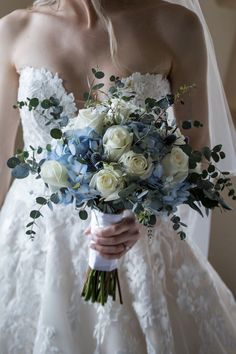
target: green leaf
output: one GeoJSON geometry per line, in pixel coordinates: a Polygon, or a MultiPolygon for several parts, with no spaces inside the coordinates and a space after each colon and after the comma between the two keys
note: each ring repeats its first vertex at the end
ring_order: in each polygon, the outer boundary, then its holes
{"type": "Polygon", "coordinates": [[[51,202],[55,203],[53,204],[58,204],[60,201],[59,197],[57,193],[53,193],[55,194],[52,194],[50,198],[51,202]]]}
{"type": "Polygon", "coordinates": [[[134,183],[131,184],[126,188],[122,190],[118,193],[121,198],[125,198],[129,196],[130,194],[134,194],[132,193],[137,189],[137,185],[134,183]]]}
{"type": "Polygon", "coordinates": [[[32,210],[30,214],[30,216],[32,219],[36,219],[40,217],[41,215],[42,217],[42,215],[39,210],[32,210]]]}
{"type": "Polygon", "coordinates": [[[47,204],[47,200],[45,198],[41,197],[37,197],[36,199],[36,203],[42,205],[46,205],[47,204]]]}
{"type": "Polygon", "coordinates": [[[187,130],[192,128],[192,121],[185,121],[183,122],[182,123],[182,129],[183,129],[187,130]]]}
{"type": "Polygon", "coordinates": [[[202,151],[203,154],[208,161],[210,161],[211,157],[211,152],[210,148],[206,146],[206,147],[203,148],[202,151]]]}
{"type": "Polygon", "coordinates": [[[116,80],[115,76],[113,74],[110,78],[110,81],[113,82],[116,80]]]}
{"type": "Polygon", "coordinates": [[[212,158],[216,163],[219,162],[220,159],[218,154],[216,152],[212,152],[211,157],[212,155],[212,158]]]}
{"type": "Polygon", "coordinates": [[[87,220],[88,216],[88,214],[86,210],[80,210],[79,212],[79,216],[81,219],[82,220],[87,220]]]}
{"type": "Polygon", "coordinates": [[[156,216],[154,215],[150,215],[149,220],[149,224],[150,226],[154,226],[156,223],[156,216]]]}
{"type": "Polygon", "coordinates": [[[185,240],[186,238],[186,233],[182,231],[177,234],[180,236],[181,240],[185,240]]]}
{"type": "Polygon", "coordinates": [[[221,151],[222,147],[222,145],[216,145],[213,149],[214,153],[215,151],[216,153],[221,151]]]}
{"type": "Polygon", "coordinates": [[[87,101],[90,99],[90,93],[89,92],[85,92],[83,95],[84,100],[87,101]]]}
{"type": "Polygon", "coordinates": [[[192,147],[191,146],[186,144],[187,145],[181,145],[180,147],[186,155],[191,156],[192,152],[192,147]]]}
{"type": "Polygon", "coordinates": [[[201,162],[202,160],[202,153],[199,151],[194,151],[192,154],[193,157],[196,162],[201,162]]]}
{"type": "Polygon", "coordinates": [[[41,107],[44,109],[49,109],[52,105],[51,101],[48,99],[46,99],[41,102],[41,107]]]}
{"type": "Polygon", "coordinates": [[[189,169],[195,169],[197,166],[197,162],[192,158],[190,158],[189,161],[189,169]]]}
{"type": "Polygon", "coordinates": [[[211,178],[215,178],[218,177],[218,172],[213,172],[215,173],[211,174],[211,178]]]}
{"type": "Polygon", "coordinates": [[[52,96],[53,97],[50,97],[51,106],[52,105],[56,107],[59,106],[60,102],[58,98],[52,96]]]}
{"type": "Polygon", "coordinates": [[[26,225],[27,228],[32,226],[33,224],[34,226],[34,222],[31,222],[26,225]]]}
{"type": "Polygon", "coordinates": [[[95,68],[93,68],[91,69],[93,74],[95,75],[97,71],[95,68]]]}
{"type": "Polygon", "coordinates": [[[29,235],[35,235],[36,233],[36,232],[32,230],[30,230],[26,231],[26,234],[29,235]]]}
{"type": "Polygon", "coordinates": [[[14,168],[21,163],[19,159],[15,157],[10,157],[12,158],[8,159],[7,164],[8,167],[12,169],[13,168],[14,168]]]}
{"type": "Polygon", "coordinates": [[[210,166],[209,164],[208,171],[209,173],[213,173],[215,170],[215,166],[211,164],[210,166]]]}
{"type": "Polygon", "coordinates": [[[98,71],[94,74],[97,79],[101,79],[104,78],[105,74],[101,71],[98,71]]]}
{"type": "Polygon", "coordinates": [[[62,137],[62,131],[59,129],[55,128],[50,131],[50,135],[55,139],[61,139],[62,137]]]}
{"type": "Polygon", "coordinates": [[[235,194],[235,190],[233,189],[231,189],[228,194],[229,197],[233,196],[235,194]]]}
{"type": "Polygon", "coordinates": [[[203,124],[199,121],[195,120],[193,123],[194,127],[198,128],[203,127],[203,124]]]}
{"type": "Polygon", "coordinates": [[[222,150],[220,153],[220,158],[223,159],[227,156],[226,155],[222,150]]]}
{"type": "Polygon", "coordinates": [[[102,83],[98,84],[97,84],[92,87],[92,90],[95,91],[99,90],[104,87],[104,84],[102,83]]]}
{"type": "Polygon", "coordinates": [[[178,224],[174,224],[173,227],[173,228],[176,232],[180,227],[180,225],[178,224]]]}
{"type": "Polygon", "coordinates": [[[155,107],[157,104],[157,100],[153,98],[148,98],[145,100],[145,104],[149,106],[151,108],[155,107]]]}
{"type": "Polygon", "coordinates": [[[51,144],[47,144],[46,146],[46,150],[49,152],[51,152],[52,147],[51,144]]]}
{"type": "Polygon", "coordinates": [[[39,99],[37,98],[32,98],[31,100],[30,98],[29,105],[32,106],[34,108],[36,108],[39,104],[39,99]]]}
{"type": "Polygon", "coordinates": [[[25,151],[23,152],[23,156],[26,160],[29,156],[29,152],[28,151],[25,151]]]}

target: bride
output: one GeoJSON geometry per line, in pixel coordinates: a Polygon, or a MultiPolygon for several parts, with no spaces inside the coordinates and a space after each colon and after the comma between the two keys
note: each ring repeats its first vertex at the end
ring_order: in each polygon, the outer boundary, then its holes
{"type": "Polygon", "coordinates": [[[106,259],[119,258],[121,285],[123,290],[124,306],[111,301],[104,307],[84,302],[80,295],[86,270],[90,231],[88,223],[80,221],[72,207],[63,208],[59,206],[54,213],[46,212],[34,242],[29,241],[25,235],[25,227],[36,196],[43,192],[42,182],[31,179],[25,181],[15,180],[10,188],[10,176],[5,161],[13,154],[16,134],[21,118],[25,146],[46,144],[49,140],[49,131],[40,112],[21,110],[20,114],[11,107],[17,100],[24,100],[28,97],[47,98],[56,94],[70,119],[74,118],[79,108],[83,106],[83,92],[87,91],[88,83],[92,76],[91,68],[99,66],[109,78],[112,74],[120,76],[125,84],[133,86],[140,99],[150,96],[159,98],[170,92],[176,92],[182,84],[196,83],[196,88],[186,100],[185,105],[175,106],[175,114],[178,121],[186,119],[201,119],[204,124],[204,130],[195,130],[189,134],[193,146],[197,149],[208,143],[213,136],[207,82],[207,53],[202,25],[197,16],[185,7],[160,0],[37,0],[31,9],[15,11],[0,21],[0,201],[2,206],[0,217],[0,354],[112,354],[214,354],[235,354],[236,342],[236,304],[231,293],[191,239],[180,241],[167,221],[158,221],[153,237],[149,240],[145,231],[140,229],[132,216],[128,215],[120,224],[102,229],[95,237],[95,247],[106,259]]]}

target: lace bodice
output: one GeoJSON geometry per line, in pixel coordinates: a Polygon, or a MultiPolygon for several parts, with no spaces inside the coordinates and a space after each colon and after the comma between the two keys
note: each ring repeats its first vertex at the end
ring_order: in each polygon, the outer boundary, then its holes
{"type": "MultiPolygon", "coordinates": [[[[35,68],[27,66],[19,70],[20,77],[19,82],[18,101],[24,101],[28,98],[36,97],[41,101],[52,96],[58,98],[64,109],[64,113],[71,119],[76,116],[77,110],[74,94],[66,92],[64,87],[62,78],[56,72],[55,74],[45,68],[35,68]]],[[[170,85],[168,80],[164,76],[157,74],[146,74],[134,73],[130,76],[121,80],[130,87],[137,93],[136,104],[140,105],[144,105],[144,97],[149,97],[158,99],[170,92],[170,85]]],[[[50,109],[43,114],[43,109],[39,108],[30,112],[26,106],[20,112],[21,116],[25,146],[34,145],[36,141],[38,145],[44,145],[51,140],[49,133],[53,125],[45,126],[47,119],[50,118],[50,109]]]]}

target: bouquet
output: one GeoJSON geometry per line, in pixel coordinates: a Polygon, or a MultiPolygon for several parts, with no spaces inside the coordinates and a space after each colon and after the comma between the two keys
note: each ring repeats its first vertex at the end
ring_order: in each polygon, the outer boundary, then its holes
{"type": "MultiPolygon", "coordinates": [[[[148,227],[154,227],[157,217],[168,216],[173,223],[173,227],[182,240],[187,236],[184,230],[186,226],[176,214],[178,205],[186,204],[202,215],[202,205],[207,211],[216,207],[226,210],[231,210],[221,196],[223,189],[228,188],[230,195],[235,201],[236,197],[228,172],[219,170],[216,165],[219,160],[226,158],[220,144],[211,149],[204,146],[201,151],[195,151],[187,137],[183,135],[180,129],[197,129],[203,127],[200,121],[184,121],[179,128],[175,122],[168,123],[168,109],[179,100],[191,87],[183,86],[176,95],[168,95],[158,100],[147,97],[143,108],[135,104],[136,93],[116,76],[110,76],[110,88],[106,93],[102,89],[105,84],[95,81],[104,78],[104,72],[93,68],[94,79],[89,90],[85,95],[86,102],[84,108],[80,109],[76,118],[69,120],[56,97],[51,97],[40,102],[36,97],[17,103],[16,108],[26,107],[31,110],[40,109],[43,115],[46,110],[50,111],[51,118],[44,123],[51,126],[52,143],[45,146],[30,146],[28,151],[19,149],[8,161],[8,165],[12,170],[12,175],[16,178],[26,178],[33,173],[36,179],[42,179],[50,194],[36,197],[39,208],[30,212],[31,221],[26,225],[26,233],[33,240],[36,233],[35,228],[37,221],[42,215],[42,207],[47,206],[53,210],[53,204],[73,204],[78,212],[78,217],[84,220],[88,217],[87,208],[92,209],[91,229],[92,234],[97,227],[101,227],[122,221],[123,210],[132,210],[140,223],[148,227]]],[[[122,300],[116,261],[105,259],[91,248],[89,254],[89,267],[82,295],[85,299],[105,305],[109,295],[115,300],[118,287],[121,304],[122,300]]]]}

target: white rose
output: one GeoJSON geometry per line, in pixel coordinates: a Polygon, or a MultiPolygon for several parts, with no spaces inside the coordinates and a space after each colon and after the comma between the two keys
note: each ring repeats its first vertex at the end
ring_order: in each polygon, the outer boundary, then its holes
{"type": "Polygon", "coordinates": [[[140,108],[136,106],[129,101],[127,102],[122,99],[114,98],[112,99],[111,100],[111,106],[112,112],[113,112],[115,117],[115,121],[120,124],[121,123],[123,123],[129,121],[130,119],[129,117],[131,113],[135,112],[137,109],[140,110],[140,108]]]}
{"type": "Polygon", "coordinates": [[[68,177],[68,172],[66,168],[57,161],[53,160],[49,161],[45,161],[41,167],[41,170],[40,175],[44,182],[51,186],[58,187],[60,188],[69,186],[68,177]]]}
{"type": "Polygon", "coordinates": [[[161,163],[163,167],[164,175],[168,178],[169,182],[176,183],[183,181],[188,175],[189,171],[189,157],[184,153],[182,149],[178,147],[174,147],[173,149],[172,147],[171,153],[166,155],[162,160],[161,163]]]}
{"type": "Polygon", "coordinates": [[[71,129],[75,130],[77,129],[81,130],[86,128],[88,127],[94,130],[99,134],[102,134],[104,123],[105,114],[101,109],[90,107],[91,108],[81,109],[80,108],[78,116],[75,118],[70,120],[69,124],[67,125],[66,130],[71,130],[71,129]]]}
{"type": "Polygon", "coordinates": [[[122,154],[130,149],[131,146],[133,141],[133,133],[130,133],[128,129],[125,127],[123,127],[116,125],[107,129],[107,130],[104,135],[103,140],[104,151],[105,153],[111,161],[118,161],[122,154]]]}
{"type": "Polygon", "coordinates": [[[128,174],[135,176],[138,176],[144,179],[149,177],[153,169],[153,164],[151,158],[147,158],[143,155],[141,154],[137,154],[132,151],[130,151],[126,153],[120,158],[119,162],[122,163],[126,170],[128,174]]]}
{"type": "Polygon", "coordinates": [[[185,137],[181,132],[179,128],[177,128],[174,133],[177,138],[176,142],[175,140],[175,145],[186,145],[185,137]]]}
{"type": "Polygon", "coordinates": [[[106,168],[102,170],[101,170],[95,174],[92,178],[90,182],[90,187],[97,190],[105,199],[105,201],[109,201],[118,199],[119,197],[118,193],[121,191],[124,186],[124,184],[121,171],[110,168],[106,168]]]}

